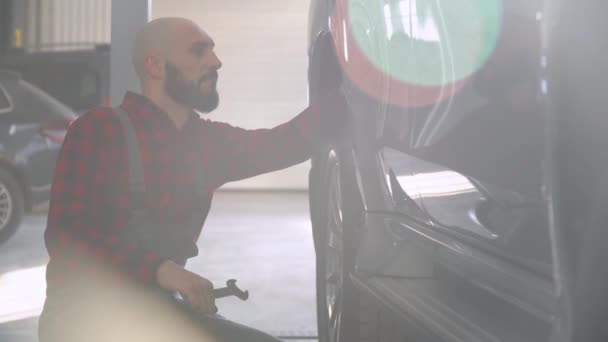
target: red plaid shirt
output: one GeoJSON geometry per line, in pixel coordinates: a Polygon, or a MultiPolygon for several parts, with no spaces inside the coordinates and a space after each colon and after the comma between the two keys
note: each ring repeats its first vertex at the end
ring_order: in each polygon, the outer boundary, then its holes
{"type": "MultiPolygon", "coordinates": [[[[339,96],[328,97],[317,106],[311,106],[289,122],[272,129],[247,130],[200,118],[195,112],[181,129],[177,128],[168,115],[143,96],[128,92],[121,106],[128,114],[135,128],[143,166],[146,186],[145,206],[158,212],[186,220],[193,207],[202,208],[208,212],[213,191],[227,182],[235,181],[288,167],[306,161],[321,142],[326,141],[346,123],[344,103],[339,96]],[[201,161],[209,195],[208,203],[195,202],[193,164],[195,158],[201,161]]],[[[83,277],[82,260],[94,259],[134,277],[147,284],[155,282],[156,270],[163,260],[152,250],[145,250],[138,246],[123,242],[118,237],[125,228],[129,216],[130,202],[127,150],[120,121],[111,108],[96,108],[73,122],[68,131],[57,162],[51,196],[45,240],[50,259],[47,269],[47,289],[59,288],[83,277]]]]}

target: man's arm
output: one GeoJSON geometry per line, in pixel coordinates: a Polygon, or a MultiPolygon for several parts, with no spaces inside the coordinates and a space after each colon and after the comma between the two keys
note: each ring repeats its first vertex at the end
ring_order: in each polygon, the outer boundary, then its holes
{"type": "Polygon", "coordinates": [[[98,109],[77,119],[69,128],[57,161],[51,195],[47,229],[45,233],[45,242],[51,256],[69,251],[77,253],[78,257],[87,258],[91,260],[103,262],[134,276],[138,279],[147,283],[156,281],[156,271],[163,260],[155,253],[143,250],[137,246],[120,241],[117,227],[102,226],[99,222],[110,221],[100,219],[105,214],[100,191],[119,179],[110,179],[105,171],[112,155],[120,155],[120,147],[116,142],[117,127],[108,116],[113,114],[103,109],[98,109]]]}
{"type": "Polygon", "coordinates": [[[209,122],[205,125],[204,131],[201,135],[204,158],[210,158],[209,163],[218,168],[217,173],[219,178],[216,184],[217,188],[227,182],[235,181],[286,168],[308,160],[314,151],[345,130],[349,124],[349,112],[348,107],[343,96],[336,91],[306,109],[290,121],[271,129],[248,130],[231,126],[225,123],[209,122]],[[211,144],[218,149],[210,151],[205,148],[211,144]]]}

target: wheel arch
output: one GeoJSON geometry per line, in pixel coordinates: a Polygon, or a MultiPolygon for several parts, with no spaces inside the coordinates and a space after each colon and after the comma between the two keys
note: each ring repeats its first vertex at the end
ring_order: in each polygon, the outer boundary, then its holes
{"type": "Polygon", "coordinates": [[[31,193],[28,179],[24,172],[20,172],[19,167],[9,161],[5,158],[0,158],[0,169],[7,171],[10,175],[14,177],[17,183],[22,191],[24,199],[24,208],[26,212],[30,212],[33,206],[31,193]]]}

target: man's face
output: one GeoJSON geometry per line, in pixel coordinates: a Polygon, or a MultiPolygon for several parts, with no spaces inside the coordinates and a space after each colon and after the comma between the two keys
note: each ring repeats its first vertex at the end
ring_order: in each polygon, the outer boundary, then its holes
{"type": "Polygon", "coordinates": [[[218,70],[222,65],[213,50],[214,44],[210,37],[200,30],[193,27],[184,31],[176,41],[166,64],[165,85],[165,90],[168,96],[174,101],[203,113],[208,113],[216,109],[219,103],[219,96],[217,90],[218,70]]]}

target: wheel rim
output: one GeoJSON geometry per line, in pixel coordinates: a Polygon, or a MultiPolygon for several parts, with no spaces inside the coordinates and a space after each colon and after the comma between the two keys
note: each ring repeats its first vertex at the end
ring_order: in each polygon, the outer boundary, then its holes
{"type": "Polygon", "coordinates": [[[12,215],[13,203],[11,195],[8,189],[4,183],[0,183],[0,231],[4,230],[7,227],[12,215]]]}
{"type": "Polygon", "coordinates": [[[343,278],[343,225],[342,204],[340,182],[339,165],[335,151],[331,150],[329,154],[328,187],[328,195],[326,231],[327,236],[326,243],[326,263],[325,267],[326,275],[325,290],[326,298],[326,306],[328,322],[328,329],[329,341],[335,342],[340,340],[340,328],[342,320],[343,278]]]}

